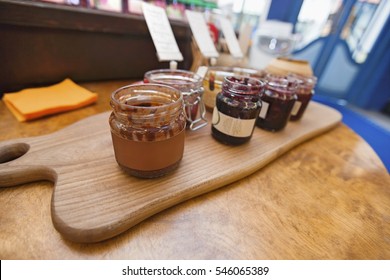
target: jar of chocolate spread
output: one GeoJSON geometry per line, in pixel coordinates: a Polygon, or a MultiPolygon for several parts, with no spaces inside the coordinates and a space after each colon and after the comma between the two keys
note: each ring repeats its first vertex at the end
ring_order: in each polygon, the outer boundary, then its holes
{"type": "Polygon", "coordinates": [[[314,88],[318,79],[314,76],[305,76],[293,73],[289,73],[287,77],[291,81],[296,83],[296,89],[297,99],[292,110],[290,118],[291,121],[296,121],[301,119],[311,99],[314,94],[314,88]]]}
{"type": "Polygon", "coordinates": [[[149,71],[144,74],[144,83],[157,83],[171,86],[179,90],[183,96],[187,123],[187,127],[191,130],[196,130],[207,125],[207,120],[205,116],[206,110],[203,101],[203,95],[204,91],[203,86],[203,78],[197,74],[190,71],[182,70],[160,69],[149,71]]]}
{"type": "Polygon", "coordinates": [[[180,92],[176,89],[168,86],[157,84],[137,84],[127,86],[120,88],[112,93],[110,105],[113,109],[109,119],[114,150],[117,163],[128,173],[136,177],[149,178],[158,177],[166,174],[177,168],[182,158],[184,150],[186,119],[185,115],[183,98],[180,92]]]}
{"type": "Polygon", "coordinates": [[[289,119],[297,97],[296,92],[296,83],[288,79],[284,76],[269,74],[265,77],[266,81],[264,92],[261,96],[262,107],[256,122],[257,126],[263,129],[271,131],[278,131],[283,129],[287,124],[289,119]]]}
{"type": "Polygon", "coordinates": [[[261,106],[260,95],[263,91],[264,83],[258,79],[241,76],[231,76],[229,77],[225,77],[222,86],[222,91],[216,95],[216,104],[213,111],[212,124],[212,136],[219,141],[226,144],[235,145],[242,144],[250,140],[252,136],[258,114],[259,114],[261,106]]]}

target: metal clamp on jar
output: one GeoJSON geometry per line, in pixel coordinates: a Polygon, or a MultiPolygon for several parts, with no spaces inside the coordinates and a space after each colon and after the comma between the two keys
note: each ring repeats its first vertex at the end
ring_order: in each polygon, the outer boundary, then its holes
{"type": "Polygon", "coordinates": [[[179,90],[183,95],[187,124],[188,128],[193,131],[201,128],[207,125],[208,122],[205,116],[206,112],[203,100],[203,96],[204,90],[202,85],[203,81],[202,77],[195,73],[189,71],[183,70],[159,69],[149,71],[144,74],[144,83],[157,83],[171,86],[179,90]]]}

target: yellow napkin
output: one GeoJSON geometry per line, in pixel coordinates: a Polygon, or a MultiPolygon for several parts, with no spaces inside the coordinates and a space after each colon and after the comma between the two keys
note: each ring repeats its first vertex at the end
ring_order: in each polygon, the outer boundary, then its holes
{"type": "Polygon", "coordinates": [[[86,89],[76,84],[71,79],[65,79],[65,80],[57,84],[50,86],[37,88],[25,89],[15,93],[5,93],[3,99],[6,105],[16,118],[21,122],[38,118],[43,116],[57,113],[72,110],[94,103],[97,99],[97,94],[89,91],[86,89]]]}

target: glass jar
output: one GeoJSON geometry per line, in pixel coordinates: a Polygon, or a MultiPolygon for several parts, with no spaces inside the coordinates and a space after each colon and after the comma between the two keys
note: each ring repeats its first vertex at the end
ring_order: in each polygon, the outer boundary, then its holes
{"type": "Polygon", "coordinates": [[[311,99],[314,94],[314,88],[318,79],[314,76],[310,76],[310,77],[292,73],[291,73],[286,77],[291,80],[297,84],[296,95],[297,93],[297,99],[292,110],[290,118],[291,121],[296,121],[302,118],[303,115],[311,99]]]}
{"type": "Polygon", "coordinates": [[[144,74],[144,83],[157,83],[171,86],[179,90],[183,94],[187,125],[190,130],[196,130],[207,125],[207,120],[204,113],[206,113],[203,101],[203,94],[204,90],[202,86],[202,77],[192,72],[183,70],[159,69],[149,71],[144,74]]]}
{"type": "Polygon", "coordinates": [[[216,66],[209,67],[205,77],[203,81],[204,93],[203,100],[207,111],[213,112],[214,106],[215,108],[216,98],[217,94],[221,91],[223,82],[225,77],[234,76],[244,76],[261,79],[265,76],[265,72],[263,70],[259,70],[247,68],[234,67],[216,66]]]}
{"type": "Polygon", "coordinates": [[[286,77],[269,74],[266,77],[266,83],[264,92],[261,96],[262,106],[259,116],[256,122],[257,126],[263,129],[271,131],[277,131],[281,130],[286,126],[291,114],[294,105],[297,98],[296,91],[296,83],[289,81],[286,77]]]}
{"type": "Polygon", "coordinates": [[[109,119],[114,150],[117,163],[128,173],[136,177],[149,178],[158,177],[166,174],[177,168],[182,158],[184,149],[186,120],[184,110],[184,105],[182,95],[177,89],[163,85],[157,84],[137,84],[127,86],[120,88],[112,93],[110,105],[113,109],[109,119]]]}
{"type": "Polygon", "coordinates": [[[240,76],[232,76],[228,77],[225,77],[222,87],[222,91],[216,95],[216,104],[213,111],[212,124],[212,134],[214,138],[223,143],[233,145],[238,145],[249,141],[252,136],[255,125],[256,119],[260,111],[261,106],[260,95],[263,91],[264,83],[257,79],[240,76]]]}

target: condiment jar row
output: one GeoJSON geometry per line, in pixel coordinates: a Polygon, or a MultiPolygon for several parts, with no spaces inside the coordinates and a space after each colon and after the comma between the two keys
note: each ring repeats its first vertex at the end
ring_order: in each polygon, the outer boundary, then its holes
{"type": "Polygon", "coordinates": [[[264,79],[257,79],[249,77],[229,76],[224,78],[221,91],[217,94],[215,105],[213,112],[212,127],[212,134],[214,138],[224,143],[234,145],[241,144],[247,142],[251,137],[255,126],[271,131],[280,131],[286,126],[289,120],[295,121],[301,118],[313,94],[313,89],[315,82],[314,78],[309,79],[293,74],[285,76],[280,76],[267,74],[264,79]]]}
{"type": "MultiPolygon", "coordinates": [[[[162,69],[145,72],[143,83],[125,86],[113,92],[110,103],[113,110],[109,120],[116,161],[123,170],[133,176],[144,178],[152,178],[162,176],[176,169],[179,165],[183,156],[185,139],[185,130],[196,130],[207,125],[203,100],[203,79],[198,75],[190,71],[162,69]]],[[[284,115],[289,117],[294,108],[295,100],[298,100],[294,79],[299,79],[291,77],[269,77],[266,81],[250,77],[236,76],[225,77],[221,92],[217,94],[212,120],[212,136],[222,142],[235,145],[244,143],[251,138],[255,125],[265,129],[277,131],[283,128],[289,120],[281,120],[284,115]]],[[[303,97],[300,108],[296,109],[297,118],[301,117],[306,105],[303,97]]]]}

